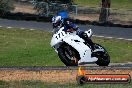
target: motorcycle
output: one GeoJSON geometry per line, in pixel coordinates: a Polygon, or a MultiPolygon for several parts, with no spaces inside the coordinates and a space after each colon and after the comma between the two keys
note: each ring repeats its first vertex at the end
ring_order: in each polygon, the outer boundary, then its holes
{"type": "MultiPolygon", "coordinates": [[[[76,31],[69,32],[63,31],[64,27],[61,27],[61,28],[54,30],[53,33],[50,45],[54,48],[62,62],[67,66],[77,66],[81,64],[90,63],[95,63],[100,66],[108,66],[110,62],[110,57],[108,53],[104,47],[96,43],[94,43],[95,50],[93,53],[92,50],[89,44],[83,39],[79,37],[76,33],[76,31]]],[[[86,31],[85,32],[89,38],[91,38],[93,33],[91,29],[90,29],[86,31]]]]}

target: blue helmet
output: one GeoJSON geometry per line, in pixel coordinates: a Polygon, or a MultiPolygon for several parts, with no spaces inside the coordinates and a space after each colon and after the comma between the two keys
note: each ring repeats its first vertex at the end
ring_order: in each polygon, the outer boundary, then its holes
{"type": "Polygon", "coordinates": [[[61,11],[59,12],[58,12],[57,16],[61,16],[62,21],[66,18],[68,18],[68,13],[65,11],[61,11]]]}

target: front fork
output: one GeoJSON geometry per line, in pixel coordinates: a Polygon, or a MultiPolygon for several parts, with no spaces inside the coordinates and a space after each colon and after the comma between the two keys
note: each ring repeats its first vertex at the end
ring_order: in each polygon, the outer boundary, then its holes
{"type": "Polygon", "coordinates": [[[67,48],[68,51],[67,51],[70,56],[72,61],[75,63],[79,62],[78,61],[76,57],[75,56],[75,52],[71,52],[74,51],[70,49],[72,48],[68,47],[67,48]]]}

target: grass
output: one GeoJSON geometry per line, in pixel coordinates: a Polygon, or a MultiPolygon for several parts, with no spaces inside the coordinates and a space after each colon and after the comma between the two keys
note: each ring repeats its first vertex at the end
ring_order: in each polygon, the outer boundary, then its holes
{"type": "Polygon", "coordinates": [[[63,84],[51,83],[47,83],[39,81],[8,81],[10,82],[4,81],[0,81],[0,88],[94,88],[92,87],[97,88],[131,88],[132,82],[129,84],[85,84],[81,86],[76,84],[77,83],[73,84],[63,84]]]}
{"type": "Polygon", "coordinates": [[[116,63],[122,62],[120,63],[125,62],[123,63],[128,62],[132,62],[132,58],[131,60],[132,54],[132,41],[119,40],[115,39],[111,39],[97,38],[93,38],[93,41],[98,43],[102,45],[106,48],[109,53],[111,58],[111,62],[116,63]]]}
{"type": "Polygon", "coordinates": [[[123,9],[132,9],[132,0],[111,0],[111,6],[112,8],[123,9]]]}
{"type": "MultiPolygon", "coordinates": [[[[111,8],[124,9],[132,9],[132,3],[131,5],[132,1],[132,0],[111,0],[111,8]]],[[[101,4],[101,0],[74,0],[74,4],[75,3],[79,5],[84,6],[84,5],[90,7],[99,7],[101,4]]]]}
{"type": "Polygon", "coordinates": [[[32,30],[33,31],[29,30],[9,29],[6,29],[2,28],[1,30],[0,28],[0,57],[1,61],[0,62],[0,66],[46,66],[63,65],[60,60],[59,60],[57,55],[54,51],[50,46],[51,33],[42,31],[32,30]]]}
{"type": "Polygon", "coordinates": [[[100,0],[74,0],[74,3],[79,5],[83,6],[83,5],[91,7],[98,7],[100,4],[100,0]]]}
{"type": "MultiPolygon", "coordinates": [[[[50,46],[51,33],[43,31],[37,30],[28,30],[12,29],[0,28],[0,66],[61,66],[65,65],[61,62],[56,53],[50,46]]],[[[96,42],[104,46],[108,51],[111,57],[111,62],[132,62],[132,58],[131,60],[132,54],[132,42],[128,41],[127,41],[112,39],[94,38],[94,42],[96,42]]]]}

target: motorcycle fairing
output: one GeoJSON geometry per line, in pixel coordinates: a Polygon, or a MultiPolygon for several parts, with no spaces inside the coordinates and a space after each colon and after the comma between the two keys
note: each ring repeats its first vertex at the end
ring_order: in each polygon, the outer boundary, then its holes
{"type": "Polygon", "coordinates": [[[51,43],[50,44],[52,47],[55,46],[61,42],[62,42],[63,38],[67,35],[66,34],[64,31],[60,31],[64,29],[64,27],[60,28],[60,30],[56,33],[54,34],[51,40],[51,43]]]}
{"type": "Polygon", "coordinates": [[[88,46],[84,44],[84,40],[77,35],[70,35],[70,36],[65,38],[63,41],[66,43],[67,43],[77,50],[79,52],[80,56],[81,59],[77,62],[79,63],[84,62],[96,62],[98,60],[95,56],[94,58],[92,57],[91,56],[91,50],[88,46]]]}

